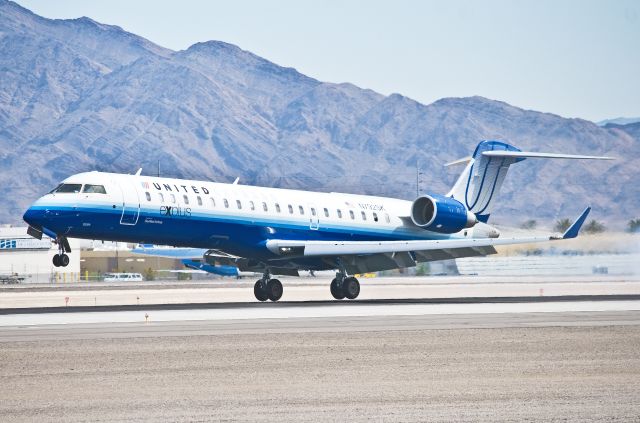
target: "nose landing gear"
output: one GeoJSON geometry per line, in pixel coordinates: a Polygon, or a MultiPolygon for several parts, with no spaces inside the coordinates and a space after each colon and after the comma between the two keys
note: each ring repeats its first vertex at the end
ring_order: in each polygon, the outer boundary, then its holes
{"type": "Polygon", "coordinates": [[[68,266],[69,262],[69,256],[65,252],[72,252],[68,241],[66,237],[58,237],[55,241],[58,246],[58,253],[53,256],[52,262],[55,267],[64,267],[68,266]]]}
{"type": "Polygon", "coordinates": [[[53,257],[52,261],[54,266],[57,267],[64,267],[68,266],[69,262],[69,256],[63,253],[61,254],[55,254],[53,257]]]}

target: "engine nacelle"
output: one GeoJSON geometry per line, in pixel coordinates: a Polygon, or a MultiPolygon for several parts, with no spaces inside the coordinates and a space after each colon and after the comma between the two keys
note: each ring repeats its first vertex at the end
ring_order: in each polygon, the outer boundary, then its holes
{"type": "Polygon", "coordinates": [[[433,194],[419,197],[413,203],[411,209],[411,218],[414,224],[427,230],[442,233],[455,233],[465,228],[469,228],[475,225],[478,221],[475,215],[467,210],[463,204],[452,198],[433,194]]]}

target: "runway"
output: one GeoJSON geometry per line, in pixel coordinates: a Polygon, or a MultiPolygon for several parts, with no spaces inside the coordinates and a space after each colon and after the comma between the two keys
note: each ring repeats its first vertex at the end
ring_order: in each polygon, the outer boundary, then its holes
{"type": "Polygon", "coordinates": [[[330,421],[455,421],[482,422],[505,421],[635,421],[640,413],[640,359],[636,350],[640,342],[640,318],[635,311],[450,314],[182,321],[139,323],[102,323],[1,327],[0,332],[0,376],[5,387],[0,407],[1,421],[218,421],[301,422],[330,421]]]}
{"type": "Polygon", "coordinates": [[[0,326],[31,326],[35,325],[140,322],[229,320],[270,319],[336,318],[437,315],[516,313],[585,312],[640,310],[640,295],[610,295],[606,296],[517,297],[459,298],[428,299],[332,301],[227,303],[159,304],[148,306],[121,306],[7,309],[0,312],[0,326]]]}
{"type": "Polygon", "coordinates": [[[0,342],[31,341],[48,341],[82,339],[109,339],[163,337],[176,337],[291,333],[314,333],[329,332],[340,333],[433,330],[519,328],[548,327],[583,327],[640,325],[640,313],[636,310],[618,310],[620,311],[505,313],[500,311],[482,314],[423,314],[413,315],[343,316],[271,318],[257,318],[206,320],[166,320],[146,322],[123,322],[77,323],[62,324],[54,322],[36,325],[4,326],[0,327],[0,342]]]}
{"type": "Polygon", "coordinates": [[[273,422],[368,421],[633,421],[640,415],[640,355],[640,296],[634,293],[606,295],[522,296],[364,299],[355,301],[286,301],[281,303],[215,302],[56,308],[39,307],[5,310],[0,317],[0,376],[5,387],[0,405],[0,420],[5,421],[245,421],[273,422]]]}
{"type": "MultiPolygon", "coordinates": [[[[633,276],[592,275],[588,276],[566,276],[474,277],[466,276],[444,277],[395,277],[361,278],[361,290],[358,301],[398,300],[398,301],[431,299],[435,301],[456,298],[487,298],[489,302],[493,298],[599,296],[616,295],[640,295],[640,278],[633,276]]],[[[0,310],[38,308],[87,307],[81,310],[89,311],[93,307],[118,306],[152,306],[174,303],[178,308],[182,304],[203,304],[204,308],[223,303],[255,303],[252,280],[223,279],[197,283],[191,282],[183,283],[154,281],[141,283],[117,284],[89,283],[61,284],[38,286],[25,285],[0,288],[0,310]]],[[[282,278],[284,293],[280,301],[286,303],[316,301],[334,302],[329,291],[330,277],[312,278],[282,278]]]]}

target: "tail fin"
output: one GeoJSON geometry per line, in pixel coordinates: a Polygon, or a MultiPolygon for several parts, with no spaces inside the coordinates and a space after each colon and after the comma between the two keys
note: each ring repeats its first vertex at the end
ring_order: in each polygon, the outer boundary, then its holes
{"type": "MultiPolygon", "coordinates": [[[[469,158],[466,167],[447,196],[454,198],[466,206],[468,210],[475,214],[479,221],[486,223],[495,203],[495,199],[506,176],[509,166],[527,158],[553,158],[576,159],[594,159],[611,160],[611,157],[585,156],[545,153],[523,152],[519,149],[502,141],[486,140],[478,144],[471,158],[469,158]]],[[[465,161],[466,159],[450,163],[455,164],[465,161]]]]}

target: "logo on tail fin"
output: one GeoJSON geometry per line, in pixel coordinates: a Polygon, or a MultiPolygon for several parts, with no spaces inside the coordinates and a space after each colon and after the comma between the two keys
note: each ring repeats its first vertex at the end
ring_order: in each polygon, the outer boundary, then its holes
{"type": "Polygon", "coordinates": [[[487,140],[478,144],[469,163],[448,195],[463,203],[469,211],[475,214],[479,221],[486,223],[493,208],[495,198],[501,187],[510,165],[524,159],[507,157],[489,157],[481,154],[486,151],[494,151],[498,150],[520,152],[517,148],[501,141],[487,140]]]}
{"type": "Polygon", "coordinates": [[[493,203],[495,198],[501,187],[510,165],[522,159],[488,157],[481,154],[485,151],[493,151],[497,150],[510,151],[520,151],[519,149],[501,141],[482,141],[476,148],[473,155],[473,162],[470,169],[467,181],[464,200],[466,205],[470,211],[474,213],[480,221],[486,223],[493,208],[493,203]]]}

